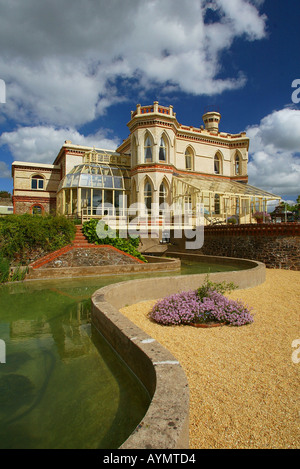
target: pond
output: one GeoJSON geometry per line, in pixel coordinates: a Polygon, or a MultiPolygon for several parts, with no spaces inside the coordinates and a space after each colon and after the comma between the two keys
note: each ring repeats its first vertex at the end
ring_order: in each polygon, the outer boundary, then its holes
{"type": "MultiPolygon", "coordinates": [[[[95,290],[111,283],[147,276],[148,275],[121,276],[35,282],[25,282],[0,286],[0,338],[6,343],[6,363],[0,363],[0,449],[76,449],[117,448],[124,442],[144,416],[150,403],[150,398],[145,388],[90,323],[91,297],[95,290]]],[[[203,265],[188,262],[183,264],[181,271],[172,275],[203,273],[203,265]]],[[[153,276],[170,276],[169,272],[150,275],[153,276]]],[[[220,271],[221,266],[217,265],[215,271],[220,271]]]]}

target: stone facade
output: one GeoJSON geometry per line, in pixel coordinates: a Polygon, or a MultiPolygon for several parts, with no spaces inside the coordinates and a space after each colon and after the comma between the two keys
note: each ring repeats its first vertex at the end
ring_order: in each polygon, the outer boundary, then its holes
{"type": "Polygon", "coordinates": [[[55,165],[27,163],[23,162],[14,162],[12,168],[12,174],[14,181],[13,201],[14,211],[15,214],[21,214],[28,213],[32,214],[36,212],[43,214],[51,213],[56,214],[56,194],[61,177],[61,169],[59,166],[55,165]]]}
{"type": "Polygon", "coordinates": [[[292,223],[282,223],[277,225],[270,224],[262,225],[247,225],[232,227],[227,226],[217,227],[205,227],[204,238],[204,244],[200,252],[206,255],[212,255],[252,259],[265,263],[268,268],[274,268],[294,270],[300,271],[300,224],[292,223]]]}
{"type": "Polygon", "coordinates": [[[84,249],[80,248],[74,249],[62,255],[47,263],[45,267],[50,268],[78,267],[85,266],[95,266],[118,265],[134,264],[139,263],[139,261],[131,257],[125,255],[112,249],[104,247],[100,247],[96,248],[86,248],[84,249]]]}
{"type": "Polygon", "coordinates": [[[176,213],[188,205],[188,210],[196,215],[200,203],[205,207],[205,223],[225,222],[228,217],[236,215],[240,223],[251,223],[253,212],[265,210],[268,200],[279,200],[279,197],[248,185],[248,176],[247,172],[249,140],[245,132],[235,134],[219,131],[220,115],[217,111],[206,112],[202,117],[204,124],[198,127],[182,125],[178,121],[172,106],[163,107],[156,100],[151,106],[137,105],[136,110],[131,112],[131,118],[127,125],[129,129],[129,135],[116,150],[97,149],[75,144],[68,140],[63,144],[52,165],[48,164],[21,162],[14,162],[12,166],[12,174],[14,182],[13,200],[15,213],[49,213],[55,208],[57,213],[83,220],[96,216],[100,218],[107,214],[106,204],[110,205],[110,215],[124,215],[128,206],[139,202],[139,216],[160,216],[164,209],[164,205],[173,206],[172,213],[176,213]],[[158,213],[153,215],[153,207],[158,213]]]}

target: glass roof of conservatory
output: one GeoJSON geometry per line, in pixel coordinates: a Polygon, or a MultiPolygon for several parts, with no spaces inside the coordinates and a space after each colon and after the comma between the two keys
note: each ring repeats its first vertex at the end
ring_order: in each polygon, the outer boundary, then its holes
{"type": "Polygon", "coordinates": [[[63,178],[58,187],[58,193],[61,189],[72,188],[90,188],[105,189],[126,190],[130,190],[130,176],[127,169],[124,167],[116,166],[112,166],[105,164],[97,164],[87,163],[85,164],[77,165],[63,178]]]}
{"type": "Polygon", "coordinates": [[[235,181],[216,178],[207,176],[203,177],[196,177],[182,176],[176,175],[173,179],[188,185],[196,191],[203,192],[211,192],[216,194],[229,195],[233,195],[251,197],[260,197],[262,198],[275,200],[281,199],[281,197],[255,187],[248,184],[235,181]]]}

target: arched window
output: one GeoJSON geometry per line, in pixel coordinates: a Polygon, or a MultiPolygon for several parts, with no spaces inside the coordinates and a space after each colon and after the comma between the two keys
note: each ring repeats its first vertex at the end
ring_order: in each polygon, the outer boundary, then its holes
{"type": "Polygon", "coordinates": [[[38,190],[43,190],[44,188],[44,179],[43,177],[39,175],[34,175],[36,176],[32,176],[31,181],[31,189],[38,190]]]}
{"type": "Polygon", "coordinates": [[[238,154],[235,157],[235,175],[240,175],[241,171],[241,167],[240,158],[238,154]]]}
{"type": "Polygon", "coordinates": [[[132,166],[136,165],[137,163],[137,146],[135,137],[133,135],[132,142],[132,166]]]}
{"type": "Polygon", "coordinates": [[[187,170],[192,170],[193,168],[193,157],[192,153],[190,149],[187,149],[185,153],[185,166],[187,170]]]}
{"type": "Polygon", "coordinates": [[[145,139],[144,148],[144,154],[145,162],[152,162],[152,156],[153,152],[152,150],[153,146],[152,141],[149,135],[147,135],[145,139]]]}
{"type": "Polygon", "coordinates": [[[166,145],[165,141],[163,137],[162,136],[160,140],[159,155],[159,161],[166,161],[166,145]]]}
{"type": "Polygon", "coordinates": [[[221,174],[221,159],[220,155],[216,154],[214,158],[214,173],[217,174],[221,174]]]}
{"type": "Polygon", "coordinates": [[[162,182],[159,189],[159,205],[160,207],[167,202],[167,190],[166,186],[164,182],[162,182]]]}
{"type": "Polygon", "coordinates": [[[32,215],[42,215],[43,211],[43,207],[40,205],[34,205],[33,207],[32,205],[31,211],[32,215]]]}
{"type": "Polygon", "coordinates": [[[151,213],[152,197],[152,187],[149,181],[146,181],[144,189],[144,201],[146,208],[147,212],[151,213]]]}

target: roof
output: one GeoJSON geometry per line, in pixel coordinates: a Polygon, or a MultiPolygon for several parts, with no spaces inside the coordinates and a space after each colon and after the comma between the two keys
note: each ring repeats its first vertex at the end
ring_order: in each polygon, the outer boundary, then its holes
{"type": "Polygon", "coordinates": [[[41,168],[60,169],[60,167],[56,165],[51,164],[39,163],[28,162],[18,161],[14,161],[12,164],[12,166],[17,166],[34,167],[41,168]]]}
{"type": "Polygon", "coordinates": [[[226,195],[233,194],[244,196],[254,197],[261,197],[275,200],[281,199],[281,197],[266,191],[260,189],[248,184],[235,181],[227,179],[223,179],[209,176],[203,176],[193,177],[177,175],[173,178],[187,184],[192,187],[197,191],[202,192],[209,192],[218,193],[226,195]]]}

